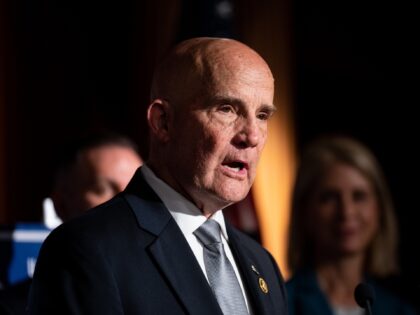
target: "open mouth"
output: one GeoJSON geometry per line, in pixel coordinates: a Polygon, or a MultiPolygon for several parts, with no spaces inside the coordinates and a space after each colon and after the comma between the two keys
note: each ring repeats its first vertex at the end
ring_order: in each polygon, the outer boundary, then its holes
{"type": "Polygon", "coordinates": [[[244,162],[240,161],[232,161],[228,162],[222,163],[222,165],[236,172],[241,172],[239,171],[247,170],[248,168],[248,164],[244,162]]]}

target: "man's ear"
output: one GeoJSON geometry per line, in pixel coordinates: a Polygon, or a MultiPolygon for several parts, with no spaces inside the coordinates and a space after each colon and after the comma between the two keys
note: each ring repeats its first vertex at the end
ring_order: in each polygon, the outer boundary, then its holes
{"type": "Polygon", "coordinates": [[[168,102],[160,99],[156,99],[149,105],[147,113],[147,118],[149,126],[153,135],[159,140],[163,142],[167,142],[170,139],[169,134],[169,114],[170,106],[168,102]]]}

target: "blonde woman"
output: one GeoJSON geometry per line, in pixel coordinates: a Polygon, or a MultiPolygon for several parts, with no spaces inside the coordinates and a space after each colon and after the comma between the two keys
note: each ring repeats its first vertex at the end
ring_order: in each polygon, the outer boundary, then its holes
{"type": "Polygon", "coordinates": [[[289,314],[298,315],[362,315],[365,311],[357,305],[354,299],[354,290],[358,283],[367,281],[374,287],[376,298],[373,307],[373,314],[390,315],[415,314],[413,310],[399,299],[375,283],[374,278],[390,276],[398,271],[397,258],[397,229],[391,197],[382,172],[378,163],[372,153],[360,143],[352,139],[338,136],[329,136],[314,141],[303,154],[294,189],[292,205],[292,215],[288,261],[294,277],[287,284],[289,303],[289,314]]]}

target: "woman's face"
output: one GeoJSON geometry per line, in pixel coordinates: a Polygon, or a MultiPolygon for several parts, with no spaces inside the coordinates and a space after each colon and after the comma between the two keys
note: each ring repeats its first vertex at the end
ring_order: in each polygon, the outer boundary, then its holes
{"type": "Polygon", "coordinates": [[[310,234],[315,243],[315,250],[317,254],[322,255],[345,256],[363,254],[371,243],[377,232],[379,225],[379,207],[375,192],[369,180],[359,171],[355,168],[343,163],[335,163],[327,169],[323,176],[318,183],[315,191],[308,203],[307,222],[310,234]]]}

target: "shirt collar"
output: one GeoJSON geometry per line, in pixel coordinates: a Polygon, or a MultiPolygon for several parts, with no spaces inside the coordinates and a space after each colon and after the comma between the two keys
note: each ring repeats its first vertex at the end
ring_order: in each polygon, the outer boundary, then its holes
{"type": "MultiPolygon", "coordinates": [[[[192,234],[193,232],[205,222],[207,218],[202,214],[198,207],[179,193],[158,177],[156,175],[145,163],[141,168],[141,171],[146,181],[152,188],[160,198],[173,217],[176,222],[185,236],[192,234]]],[[[228,241],[226,226],[222,210],[217,210],[210,218],[218,222],[220,226],[223,237],[228,241]]]]}

